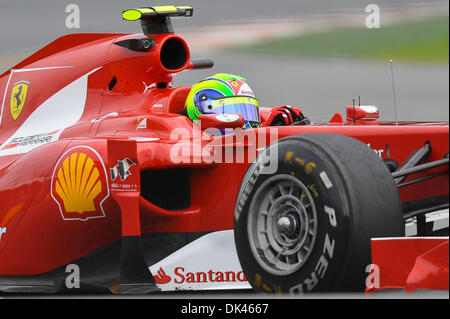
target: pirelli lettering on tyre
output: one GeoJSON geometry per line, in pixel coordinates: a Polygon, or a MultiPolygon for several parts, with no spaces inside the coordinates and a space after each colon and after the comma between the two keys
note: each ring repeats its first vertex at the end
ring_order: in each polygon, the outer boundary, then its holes
{"type": "Polygon", "coordinates": [[[63,220],[78,220],[85,221],[89,219],[106,217],[103,208],[103,203],[109,195],[108,181],[105,166],[99,154],[92,148],[85,146],[79,146],[71,149],[63,154],[56,165],[52,176],[51,189],[51,193],[52,197],[58,205],[63,220]]]}
{"type": "MultiPolygon", "coordinates": [[[[297,294],[312,291],[326,274],[329,264],[333,258],[335,246],[335,241],[328,231],[325,236],[322,252],[313,270],[307,278],[301,283],[290,288],[289,291],[292,294],[297,294]]],[[[338,224],[337,221],[335,209],[332,207],[324,205],[323,209],[323,213],[331,229],[336,228],[338,224]]],[[[330,189],[334,186],[328,175],[325,171],[320,171],[318,175],[326,189],[330,189]]]]}
{"type": "Polygon", "coordinates": [[[325,171],[321,171],[319,175],[323,183],[327,189],[329,189],[333,187],[333,185],[330,180],[326,172],[325,171]]]}
{"type": "Polygon", "coordinates": [[[238,195],[238,199],[235,210],[235,220],[238,220],[241,212],[247,201],[248,197],[252,190],[255,183],[264,167],[264,163],[259,159],[258,159],[251,176],[247,183],[246,183],[244,188],[241,188],[238,195]]]}
{"type": "MultiPolygon", "coordinates": [[[[328,268],[329,262],[333,259],[335,244],[335,240],[327,233],[326,233],[323,247],[321,255],[313,271],[308,278],[298,285],[292,287],[288,290],[292,294],[296,294],[311,291],[319,282],[325,275],[328,268]]],[[[329,225],[334,229],[337,225],[337,221],[335,211],[334,209],[328,206],[324,206],[324,214],[328,216],[329,225]]]]}
{"type": "Polygon", "coordinates": [[[327,232],[325,239],[322,254],[319,259],[315,267],[313,272],[309,276],[309,278],[305,279],[302,283],[292,287],[288,290],[292,294],[299,294],[310,291],[314,288],[325,275],[328,268],[329,262],[332,260],[334,252],[335,243],[334,239],[330,240],[329,234],[327,232]]]}

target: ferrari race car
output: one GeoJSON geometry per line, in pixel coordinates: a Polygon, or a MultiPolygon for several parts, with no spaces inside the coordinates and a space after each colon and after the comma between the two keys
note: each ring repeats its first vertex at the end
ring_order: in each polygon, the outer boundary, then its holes
{"type": "MultiPolygon", "coordinates": [[[[211,60],[192,60],[187,42],[173,32],[170,17],[192,16],[193,8],[186,6],[163,6],[127,10],[122,13],[125,20],[141,22],[143,34],[73,34],[61,37],[24,60],[0,76],[1,113],[0,120],[0,291],[8,293],[56,293],[76,290],[133,293],[188,290],[249,289],[258,292],[286,293],[376,290],[383,287],[448,289],[448,264],[449,136],[448,122],[380,122],[376,107],[348,105],[345,118],[337,112],[328,123],[296,123],[292,125],[259,127],[243,130],[242,114],[203,114],[195,124],[182,113],[191,87],[172,87],[173,76],[182,71],[213,67],[211,60]],[[429,216],[437,211],[444,211],[444,218],[437,220],[429,216]],[[225,129],[231,130],[228,134],[212,134],[225,129]]],[[[259,107],[261,120],[270,116],[271,108],[259,107]]]]}

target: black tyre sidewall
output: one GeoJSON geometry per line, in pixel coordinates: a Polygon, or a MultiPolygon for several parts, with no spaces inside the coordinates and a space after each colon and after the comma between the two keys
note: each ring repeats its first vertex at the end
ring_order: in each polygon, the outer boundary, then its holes
{"type": "MultiPolygon", "coordinates": [[[[258,170],[264,172],[261,162],[255,162],[249,169],[243,181],[240,193],[237,200],[240,207],[235,212],[235,237],[236,247],[240,262],[249,282],[256,291],[278,293],[324,292],[335,291],[363,291],[366,266],[370,264],[370,238],[377,235],[379,227],[369,230],[364,225],[372,221],[364,216],[377,213],[365,206],[365,199],[356,197],[363,197],[354,180],[362,179],[362,183],[367,183],[371,176],[363,176],[362,172],[352,172],[352,167],[359,161],[366,161],[368,165],[377,166],[386,183],[391,183],[389,174],[385,174],[388,170],[374,152],[358,141],[347,137],[325,134],[313,134],[286,138],[278,142],[278,167],[275,174],[259,174],[258,170]],[[250,247],[247,227],[249,210],[253,197],[262,183],[276,174],[284,174],[296,177],[311,190],[317,212],[317,230],[313,250],[301,268],[292,274],[284,276],[274,275],[268,272],[259,265],[250,247]],[[346,147],[349,152],[357,150],[357,154],[350,155],[341,149],[346,147]],[[341,151],[345,153],[336,154],[341,151]]],[[[400,202],[397,194],[378,194],[379,198],[374,200],[384,200],[394,207],[392,215],[399,213],[400,202]]],[[[396,225],[386,233],[401,233],[401,219],[394,216],[392,221],[396,225]]],[[[392,193],[391,189],[385,190],[392,193]]]]}

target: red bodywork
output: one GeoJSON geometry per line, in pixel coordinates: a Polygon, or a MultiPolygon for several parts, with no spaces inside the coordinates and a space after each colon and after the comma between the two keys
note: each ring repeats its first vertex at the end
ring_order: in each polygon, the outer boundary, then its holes
{"type": "Polygon", "coordinates": [[[378,277],[376,281],[367,285],[366,292],[373,292],[385,288],[405,289],[409,292],[419,289],[449,290],[449,270],[448,266],[449,254],[449,242],[448,237],[434,237],[422,238],[406,238],[372,239],[372,259],[378,270],[372,269],[372,273],[378,272],[378,277]]]}
{"type": "MultiPolygon", "coordinates": [[[[213,139],[220,141],[225,138],[204,135],[189,119],[176,112],[183,110],[189,87],[173,88],[171,82],[174,74],[193,67],[187,44],[175,34],[150,35],[134,34],[78,34],[65,36],[53,42],[0,76],[0,96],[3,100],[0,127],[0,228],[6,229],[0,241],[0,275],[32,275],[41,274],[74,261],[99,248],[119,240],[122,235],[133,235],[170,232],[198,232],[233,229],[233,214],[236,196],[243,177],[250,163],[209,163],[192,152],[187,155],[189,163],[174,163],[170,158],[171,151],[182,139],[188,148],[197,143],[203,147],[213,139]],[[130,181],[141,172],[180,168],[189,172],[190,206],[182,209],[163,209],[139,194],[139,184],[130,192],[120,192],[110,174],[111,169],[123,158],[132,159],[128,187],[134,187],[130,181]],[[161,49],[173,38],[185,47],[186,57],[181,66],[165,67],[161,61],[161,49]],[[155,46],[150,50],[143,53],[114,44],[129,39],[141,39],[146,37],[155,39],[155,46]],[[81,101],[81,112],[70,121],[72,92],[81,92],[86,79],[85,100],[81,101]],[[28,92],[21,110],[10,100],[18,93],[13,90],[15,84],[22,81],[28,85],[28,92]],[[121,205],[139,208],[138,216],[127,217],[129,222],[121,223],[121,205]],[[38,111],[51,98],[57,96],[62,89],[64,94],[58,99],[54,98],[48,113],[38,111]],[[43,115],[36,130],[31,130],[26,120],[43,115]],[[187,136],[170,137],[174,128],[183,129],[187,136]],[[30,145],[40,145],[28,151],[5,152],[30,145]],[[80,196],[84,188],[84,196],[91,196],[89,200],[76,202],[73,198],[80,196]],[[89,184],[87,174],[95,171],[98,177],[89,184]],[[18,129],[32,133],[27,136],[17,136],[18,129]],[[90,171],[84,176],[89,160],[94,161],[90,171]],[[111,158],[111,152],[123,155],[111,158]],[[63,192],[67,194],[66,203],[62,197],[63,192]],[[63,187],[73,187],[72,193],[63,187]]],[[[367,144],[384,159],[393,159],[399,164],[403,163],[412,152],[428,142],[433,146],[427,161],[442,159],[449,150],[448,138],[449,128],[448,123],[382,123],[372,120],[368,123],[362,120],[345,122],[336,114],[328,124],[278,127],[278,138],[292,135],[319,132],[351,136],[367,144]]],[[[401,188],[400,193],[402,202],[410,202],[433,197],[449,196],[448,172],[443,175],[401,188]]],[[[256,148],[262,147],[242,140],[239,147],[256,153],[256,148]]],[[[258,137],[266,136],[267,145],[271,128],[254,129],[258,137]]],[[[444,171],[442,166],[427,173],[444,171]]],[[[223,149],[240,143],[235,142],[230,145],[225,142],[223,149]]],[[[264,118],[268,110],[262,109],[260,114],[264,118]]],[[[409,178],[420,177],[421,172],[409,178]]]]}

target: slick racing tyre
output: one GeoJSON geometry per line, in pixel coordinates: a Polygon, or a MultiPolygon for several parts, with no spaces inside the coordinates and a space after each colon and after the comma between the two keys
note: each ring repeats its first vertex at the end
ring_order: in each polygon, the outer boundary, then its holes
{"type": "Polygon", "coordinates": [[[374,151],[358,140],[344,136],[329,134],[306,134],[287,137],[268,147],[248,169],[240,188],[235,207],[235,243],[240,263],[251,286],[258,292],[289,293],[346,291],[363,291],[371,259],[371,238],[381,237],[404,236],[404,225],[401,213],[401,202],[391,174],[387,167],[374,151]]]}

